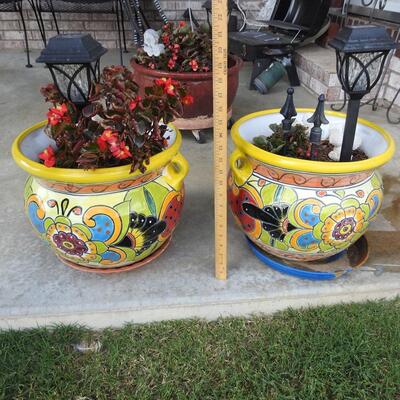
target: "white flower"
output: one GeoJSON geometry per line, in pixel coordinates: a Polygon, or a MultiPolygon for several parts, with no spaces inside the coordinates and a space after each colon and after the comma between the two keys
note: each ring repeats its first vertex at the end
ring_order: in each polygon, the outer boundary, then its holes
{"type": "Polygon", "coordinates": [[[147,29],[144,33],[144,45],[143,47],[145,52],[150,56],[155,56],[157,57],[165,51],[165,48],[163,44],[159,43],[159,33],[152,29],[147,29]]]}
{"type": "MultiPolygon", "coordinates": [[[[332,145],[336,147],[342,147],[344,129],[343,124],[335,124],[329,131],[329,141],[332,145]]],[[[361,144],[362,140],[361,141],[361,136],[356,134],[354,140],[353,146],[353,150],[355,150],[359,148],[361,144]]]]}
{"type": "Polygon", "coordinates": [[[341,145],[340,147],[336,147],[330,152],[329,152],[328,156],[331,160],[335,161],[339,161],[340,159],[341,149],[341,145]]]}

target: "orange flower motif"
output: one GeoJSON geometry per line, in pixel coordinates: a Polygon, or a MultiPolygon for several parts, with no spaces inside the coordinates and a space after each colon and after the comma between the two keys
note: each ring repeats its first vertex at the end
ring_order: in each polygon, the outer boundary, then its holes
{"type": "Polygon", "coordinates": [[[59,123],[64,122],[70,123],[71,122],[71,118],[69,115],[65,115],[68,113],[68,109],[67,105],[64,103],[62,104],[50,109],[47,114],[48,119],[48,123],[52,126],[58,125],[59,123]]]}
{"type": "Polygon", "coordinates": [[[187,95],[182,98],[182,103],[185,105],[190,105],[194,103],[194,97],[191,95],[187,95]]]}
{"type": "Polygon", "coordinates": [[[50,145],[45,149],[38,155],[40,159],[44,161],[44,165],[47,167],[52,167],[56,164],[56,160],[55,153],[52,147],[50,145]]]}

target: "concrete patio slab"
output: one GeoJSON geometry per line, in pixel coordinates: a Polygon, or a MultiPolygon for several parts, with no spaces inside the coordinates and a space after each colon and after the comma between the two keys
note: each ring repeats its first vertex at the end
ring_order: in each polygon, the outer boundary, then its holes
{"type": "MultiPolygon", "coordinates": [[[[0,179],[2,212],[0,216],[1,235],[0,276],[0,328],[20,328],[59,323],[80,323],[96,328],[121,325],[127,322],[143,322],[167,319],[194,317],[215,318],[219,316],[240,315],[263,312],[270,312],[290,306],[294,307],[390,297],[400,294],[400,274],[387,272],[377,277],[372,272],[358,271],[332,282],[312,282],[285,276],[266,267],[256,259],[248,248],[243,236],[230,218],[229,233],[229,276],[227,282],[214,279],[213,262],[213,231],[212,134],[207,135],[208,143],[201,145],[196,143],[189,134],[185,136],[182,151],[191,163],[191,171],[186,181],[187,197],[181,221],[169,249],[155,262],[138,270],[109,276],[84,273],[65,267],[33,233],[22,207],[22,193],[26,174],[17,167],[12,160],[10,150],[12,141],[21,130],[44,118],[47,107],[38,94],[40,86],[49,81],[49,72],[37,63],[33,69],[25,69],[24,53],[3,50],[0,55],[0,155],[0,179]]],[[[393,161],[382,169],[387,192],[383,211],[371,229],[377,231],[392,231],[395,236],[400,228],[399,207],[400,203],[399,150],[393,161]]],[[[253,111],[281,106],[288,82],[282,81],[266,97],[247,90],[247,82],[250,70],[247,65],[243,70],[240,88],[234,107],[235,118],[253,111]]],[[[361,115],[382,125],[391,132],[399,144],[400,128],[386,123],[383,111],[373,112],[366,107],[361,110],[361,115]]],[[[298,107],[315,106],[316,99],[303,89],[297,88],[295,98],[298,107]]],[[[109,52],[102,64],[117,62],[117,52],[109,52]]],[[[393,249],[392,264],[400,266],[399,254],[393,249]]]]}

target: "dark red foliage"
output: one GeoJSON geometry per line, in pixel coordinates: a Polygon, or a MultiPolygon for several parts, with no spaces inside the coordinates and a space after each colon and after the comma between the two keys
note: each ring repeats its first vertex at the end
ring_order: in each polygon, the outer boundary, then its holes
{"type": "Polygon", "coordinates": [[[77,110],[73,104],[64,99],[53,85],[49,85],[41,90],[46,100],[52,103],[54,107],[50,109],[48,115],[49,123],[46,128],[48,135],[54,139],[57,145],[55,152],[55,166],[66,168],[80,168],[89,169],[101,167],[108,167],[131,164],[133,172],[138,169],[143,172],[151,157],[166,148],[167,142],[165,135],[167,124],[182,113],[182,102],[188,95],[178,82],[170,80],[160,80],[152,86],[145,89],[145,95],[142,99],[138,94],[138,87],[133,78],[133,74],[126,68],[122,66],[113,66],[104,68],[100,81],[94,87],[89,99],[89,104],[81,110],[77,110]]]}

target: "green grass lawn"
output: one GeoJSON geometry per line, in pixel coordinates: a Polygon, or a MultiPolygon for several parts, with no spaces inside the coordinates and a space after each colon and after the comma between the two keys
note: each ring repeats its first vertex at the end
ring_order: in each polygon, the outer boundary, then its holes
{"type": "Polygon", "coordinates": [[[81,327],[61,326],[51,329],[37,329],[22,331],[4,331],[0,333],[0,399],[87,399],[306,399],[380,399],[400,400],[400,299],[396,300],[298,310],[289,310],[272,316],[222,319],[212,322],[190,320],[127,326],[117,330],[111,329],[95,332],[81,327]],[[80,353],[73,350],[73,344],[81,341],[99,339],[103,348],[98,352],[80,353]]]}

